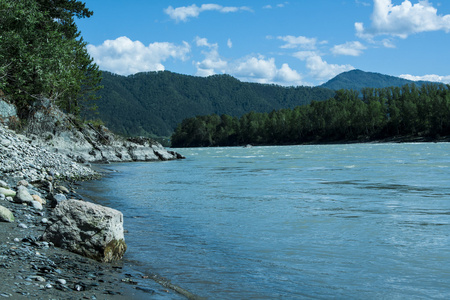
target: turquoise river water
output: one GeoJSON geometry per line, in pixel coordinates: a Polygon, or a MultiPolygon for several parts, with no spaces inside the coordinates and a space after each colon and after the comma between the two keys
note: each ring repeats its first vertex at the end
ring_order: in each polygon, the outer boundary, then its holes
{"type": "Polygon", "coordinates": [[[135,262],[135,267],[143,272],[160,274],[192,293],[212,299],[450,299],[450,143],[417,143],[413,144],[366,144],[228,148],[198,148],[174,149],[188,158],[180,161],[112,164],[105,167],[114,171],[101,180],[87,183],[85,193],[95,195],[95,201],[123,211],[128,249],[125,259],[135,262]]]}

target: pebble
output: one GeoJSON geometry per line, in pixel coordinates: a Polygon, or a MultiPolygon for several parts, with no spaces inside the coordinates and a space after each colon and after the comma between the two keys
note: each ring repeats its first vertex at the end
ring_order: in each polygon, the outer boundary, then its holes
{"type": "Polygon", "coordinates": [[[28,277],[31,281],[35,280],[33,281],[46,282],[46,279],[44,277],[40,276],[36,276],[38,275],[34,276],[30,276],[28,277]]]}
{"type": "Polygon", "coordinates": [[[54,188],[61,193],[65,194],[69,194],[70,192],[66,187],[62,186],[58,186],[54,188]]]}
{"type": "Polygon", "coordinates": [[[19,223],[18,226],[19,227],[25,229],[29,228],[28,227],[27,225],[23,223],[19,223]]]}
{"type": "Polygon", "coordinates": [[[45,203],[44,199],[41,198],[41,195],[32,194],[32,198],[36,201],[42,204],[46,204],[45,203]]]}
{"type": "Polygon", "coordinates": [[[31,202],[33,207],[33,208],[39,210],[43,210],[43,207],[41,203],[37,201],[33,201],[31,202]]]}
{"type": "Polygon", "coordinates": [[[57,279],[57,282],[63,285],[67,284],[67,281],[64,279],[57,279]]]}
{"type": "Polygon", "coordinates": [[[19,185],[27,187],[29,184],[26,180],[21,180],[17,183],[18,187],[19,185]]]}

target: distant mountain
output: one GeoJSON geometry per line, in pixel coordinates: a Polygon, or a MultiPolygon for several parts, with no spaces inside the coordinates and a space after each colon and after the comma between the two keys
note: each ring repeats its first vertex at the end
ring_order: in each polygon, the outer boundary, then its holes
{"type": "Polygon", "coordinates": [[[327,82],[321,85],[320,87],[327,88],[334,90],[345,89],[361,90],[361,89],[366,87],[375,88],[382,88],[387,87],[396,86],[400,87],[405,85],[414,83],[415,85],[419,86],[425,83],[429,83],[431,82],[419,81],[413,81],[393,76],[370,72],[365,72],[357,69],[342,73],[333,78],[327,82]]]}
{"type": "Polygon", "coordinates": [[[308,104],[313,100],[320,101],[328,99],[334,96],[335,92],[329,89],[318,87],[285,87],[274,85],[242,82],[228,75],[216,75],[208,77],[198,77],[179,74],[167,71],[140,73],[129,76],[120,76],[107,72],[103,72],[102,88],[97,95],[102,97],[98,102],[98,116],[88,113],[84,117],[91,118],[100,118],[112,131],[128,136],[170,136],[178,124],[187,118],[194,117],[199,115],[222,114],[239,117],[251,111],[260,112],[266,112],[308,104]]]}

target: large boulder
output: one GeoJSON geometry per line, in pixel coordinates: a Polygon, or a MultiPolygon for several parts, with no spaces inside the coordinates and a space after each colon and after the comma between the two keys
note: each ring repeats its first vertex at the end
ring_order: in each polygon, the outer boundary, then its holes
{"type": "Polygon", "coordinates": [[[110,262],[121,259],[126,250],[126,245],[124,240],[123,225],[123,215],[120,211],[88,202],[71,199],[57,204],[53,212],[53,223],[46,230],[43,235],[44,240],[52,242],[57,246],[96,260],[104,262],[110,262]]]}
{"type": "Polygon", "coordinates": [[[17,187],[17,192],[14,198],[14,202],[19,203],[25,203],[29,205],[31,205],[34,200],[32,196],[26,187],[22,185],[21,185],[17,187]]]}

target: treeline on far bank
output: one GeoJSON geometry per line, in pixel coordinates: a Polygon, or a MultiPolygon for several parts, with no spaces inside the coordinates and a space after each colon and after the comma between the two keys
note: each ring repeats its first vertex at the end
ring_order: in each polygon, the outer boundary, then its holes
{"type": "Polygon", "coordinates": [[[370,88],[364,88],[361,92],[352,90],[337,90],[335,96],[325,101],[314,101],[310,104],[296,107],[292,109],[283,109],[266,113],[260,113],[250,112],[239,118],[226,115],[217,115],[199,116],[183,120],[176,129],[171,138],[172,147],[201,147],[214,146],[263,145],[300,144],[319,142],[338,142],[364,140],[364,141],[406,136],[411,137],[436,138],[450,135],[450,85],[427,84],[419,88],[413,84],[400,87],[393,87],[376,89],[370,88]]]}

